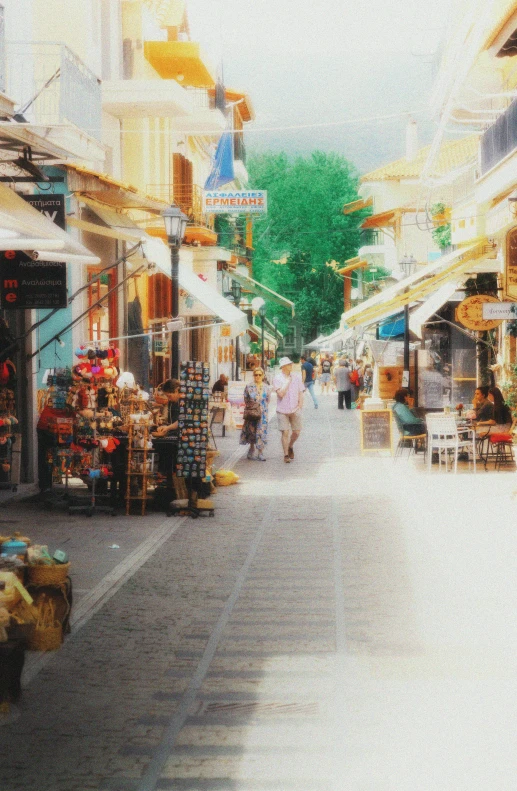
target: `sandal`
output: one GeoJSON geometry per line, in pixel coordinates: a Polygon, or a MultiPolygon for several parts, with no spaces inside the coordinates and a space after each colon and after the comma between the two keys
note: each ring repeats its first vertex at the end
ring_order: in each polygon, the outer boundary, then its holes
{"type": "Polygon", "coordinates": [[[289,455],[285,455],[284,458],[284,462],[286,463],[290,463],[291,459],[290,459],[289,455]]]}
{"type": "Polygon", "coordinates": [[[294,459],[294,451],[292,447],[289,447],[288,452],[289,457],[291,460],[294,459]]]}
{"type": "Polygon", "coordinates": [[[250,460],[254,460],[255,458],[253,452],[249,451],[248,451],[247,455],[247,459],[250,460]]]}
{"type": "Polygon", "coordinates": [[[256,458],[256,460],[265,462],[266,460],[266,459],[263,455],[259,453],[256,458]]]}

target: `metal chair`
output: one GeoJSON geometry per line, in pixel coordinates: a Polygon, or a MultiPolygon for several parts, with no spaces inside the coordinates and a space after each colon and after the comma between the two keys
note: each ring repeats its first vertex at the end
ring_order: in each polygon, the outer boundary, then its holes
{"type": "Polygon", "coordinates": [[[408,447],[408,459],[410,456],[412,451],[416,454],[419,447],[423,448],[424,456],[424,463],[426,456],[426,446],[427,434],[410,435],[405,433],[406,428],[400,419],[395,410],[393,410],[393,414],[399,433],[399,439],[395,451],[395,460],[403,455],[404,449],[408,447]]]}
{"type": "Polygon", "coordinates": [[[503,464],[515,464],[515,458],[513,450],[513,444],[514,434],[517,424],[517,420],[514,419],[508,432],[490,432],[487,437],[489,446],[491,450],[491,454],[487,453],[485,459],[485,470],[489,454],[495,459],[495,470],[499,470],[503,464]]]}
{"type": "Polygon", "coordinates": [[[431,471],[431,467],[433,451],[438,451],[439,469],[441,469],[443,455],[445,460],[445,470],[448,471],[449,455],[454,454],[454,473],[457,473],[458,456],[460,452],[471,453],[474,472],[476,472],[476,438],[475,431],[471,429],[464,429],[458,430],[454,416],[435,413],[426,416],[428,439],[427,443],[428,459],[428,470],[431,471]]]}

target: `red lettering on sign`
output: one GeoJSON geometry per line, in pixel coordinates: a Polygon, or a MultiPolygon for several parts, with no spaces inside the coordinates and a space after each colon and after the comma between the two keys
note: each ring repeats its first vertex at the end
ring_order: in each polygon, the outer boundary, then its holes
{"type": "Polygon", "coordinates": [[[6,252],[5,250],[5,258],[9,259],[10,260],[15,258],[16,256],[16,251],[11,250],[7,250],[6,252]]]}
{"type": "Polygon", "coordinates": [[[11,292],[10,292],[5,295],[5,300],[8,302],[12,303],[16,301],[17,301],[17,296],[15,293],[11,292]]]}

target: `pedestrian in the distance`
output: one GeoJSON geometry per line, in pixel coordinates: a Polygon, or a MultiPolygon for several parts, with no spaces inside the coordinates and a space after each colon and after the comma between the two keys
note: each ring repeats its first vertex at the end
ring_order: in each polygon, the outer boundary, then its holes
{"type": "Polygon", "coordinates": [[[331,360],[327,356],[321,360],[320,367],[320,376],[321,390],[322,394],[329,393],[330,384],[331,380],[332,368],[332,364],[331,360]]]}
{"type": "Polygon", "coordinates": [[[311,358],[307,359],[306,355],[301,355],[301,362],[302,380],[312,399],[315,408],[318,409],[318,403],[314,389],[315,382],[314,381],[315,373],[311,358]]]}
{"type": "Polygon", "coordinates": [[[268,411],[270,396],[270,388],[265,381],[263,369],[257,366],[253,373],[253,383],[247,384],[244,391],[244,421],[240,439],[240,445],[250,445],[247,457],[250,460],[266,461],[263,452],[267,443],[268,421],[268,411]],[[255,448],[258,452],[255,457],[255,448]]]}
{"type": "Polygon", "coordinates": [[[364,368],[364,383],[363,385],[365,394],[369,396],[372,392],[373,382],[373,370],[371,364],[366,364],[364,368]]]}
{"type": "Polygon", "coordinates": [[[294,459],[294,453],[293,446],[300,434],[302,427],[301,412],[303,408],[304,386],[301,376],[292,372],[293,362],[287,357],[282,357],[279,362],[280,372],[274,377],[273,388],[277,395],[277,417],[278,427],[281,432],[281,438],[284,455],[284,462],[288,463],[294,459]]]}
{"type": "Polygon", "coordinates": [[[352,393],[352,385],[350,379],[350,370],[347,362],[345,358],[341,358],[338,365],[334,371],[334,379],[338,395],[338,409],[344,409],[343,402],[345,403],[347,409],[351,409],[352,393]]]}

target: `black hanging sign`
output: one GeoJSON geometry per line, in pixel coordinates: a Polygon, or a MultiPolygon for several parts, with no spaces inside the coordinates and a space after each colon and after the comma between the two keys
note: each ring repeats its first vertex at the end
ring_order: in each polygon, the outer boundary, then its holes
{"type": "MultiPolygon", "coordinates": [[[[34,261],[22,251],[1,251],[0,256],[0,304],[3,309],[51,309],[67,307],[67,280],[66,263],[42,261],[34,261]]],[[[22,195],[24,199],[59,227],[65,230],[65,195],[22,195]]]]}

